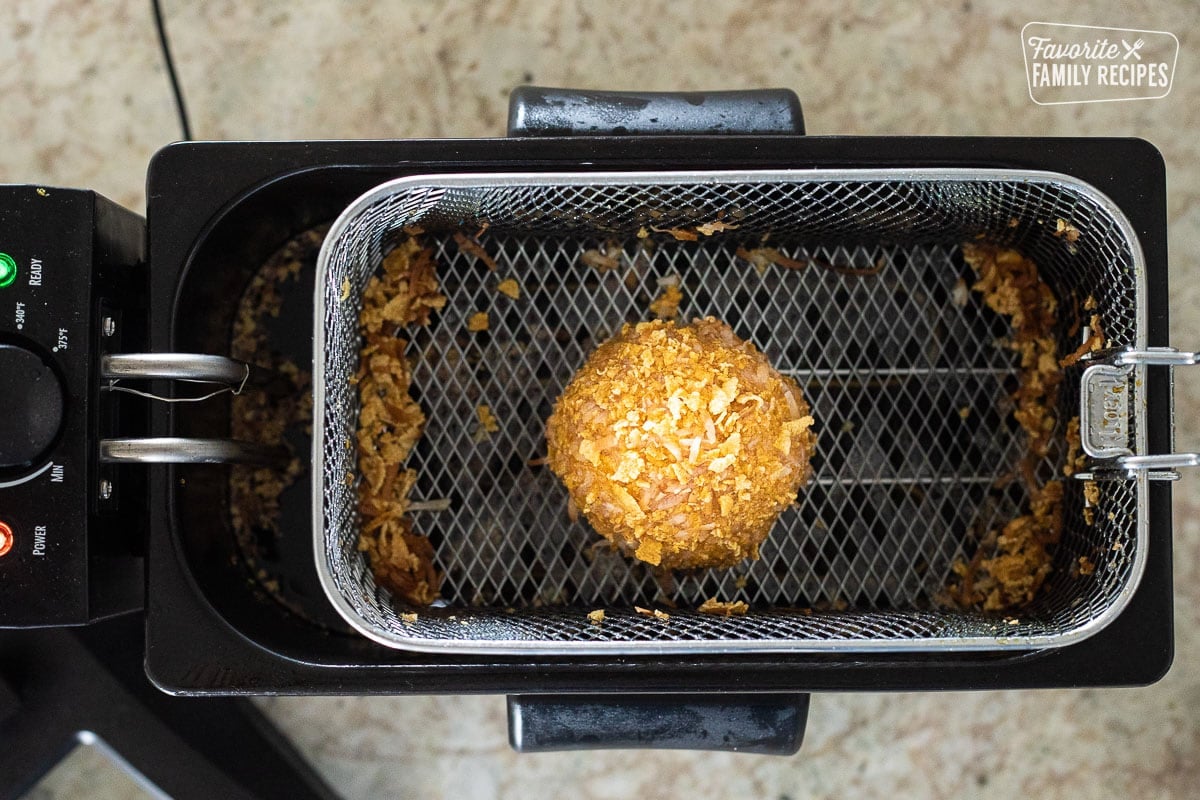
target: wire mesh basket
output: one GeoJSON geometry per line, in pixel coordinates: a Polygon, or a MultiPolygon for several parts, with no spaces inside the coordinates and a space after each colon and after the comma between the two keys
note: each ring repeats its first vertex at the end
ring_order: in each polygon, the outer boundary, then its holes
{"type": "MultiPolygon", "coordinates": [[[[1042,277],[1060,299],[1094,295],[1111,348],[1146,346],[1142,251],[1125,215],[1097,189],[1066,175],[998,170],[914,169],[418,176],[387,182],[355,201],[334,224],[320,253],[315,300],[314,520],[317,569],[332,604],[360,632],[390,647],[484,653],[836,651],[1040,648],[1064,645],[1096,632],[1120,612],[1137,586],[1146,556],[1146,471],[1101,483],[1092,525],[1084,521],[1081,482],[1066,481],[1065,522],[1052,573],[1031,605],[1007,616],[944,608],[937,601],[957,559],[968,558],[984,534],[1020,514],[1028,499],[1019,480],[998,488],[1026,451],[1009,399],[1020,364],[1002,343],[1007,323],[961,287],[973,279],[959,246],[978,239],[1016,248],[1038,263],[1042,277]],[[636,612],[663,594],[662,576],[601,546],[586,522],[568,520],[566,491],[550,471],[527,463],[544,452],[543,428],[554,401],[591,350],[629,321],[648,318],[648,305],[665,281],[679,281],[682,318],[716,315],[799,381],[818,424],[815,478],[777,521],[757,560],[733,568],[675,575],[669,596],[679,605],[665,620],[636,612]],[[444,580],[440,600],[414,617],[375,582],[358,544],[355,437],[359,401],[349,381],[358,365],[361,293],[407,226],[419,226],[436,251],[446,307],[429,326],[408,330],[414,392],[429,422],[408,462],[420,474],[413,497],[450,499],[449,510],[415,512],[414,527],[430,536],[444,580]],[[769,237],[771,246],[811,268],[753,267],[736,253],[769,237]],[[494,273],[454,246],[453,233],[484,227],[494,273]],[[708,597],[748,602],[748,614],[725,618],[691,611],[708,597]],[[730,225],[722,234],[684,242],[652,232],[688,229],[717,218],[730,225]],[[501,422],[499,433],[475,437],[476,406],[487,403],[501,422]],[[485,333],[466,334],[466,319],[486,309],[492,322],[485,333]],[[510,276],[522,286],[518,301],[498,296],[495,285],[510,276]],[[1056,234],[1056,221],[1066,220],[1081,233],[1074,242],[1056,234]],[[585,255],[597,251],[618,266],[605,272],[585,255]],[[1090,576],[1071,569],[1083,555],[1096,565],[1090,576]],[[605,609],[603,624],[589,622],[587,611],[605,609]]],[[[1130,370],[1128,436],[1131,452],[1145,453],[1144,402],[1139,364],[1130,370]]],[[[1080,370],[1069,372],[1059,396],[1058,425],[1080,412],[1080,370]]],[[[1060,443],[1038,467],[1043,477],[1060,473],[1066,449],[1060,443]]],[[[1078,346],[1065,319],[1057,332],[1060,353],[1078,346]]]]}

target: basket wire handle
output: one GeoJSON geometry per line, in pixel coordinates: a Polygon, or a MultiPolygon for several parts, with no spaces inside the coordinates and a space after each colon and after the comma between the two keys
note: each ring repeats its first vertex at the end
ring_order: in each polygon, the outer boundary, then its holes
{"type": "MultiPolygon", "coordinates": [[[[215,355],[170,353],[126,353],[101,356],[100,376],[109,382],[107,389],[126,391],[154,400],[172,403],[179,398],[170,398],[117,386],[118,380],[173,380],[195,383],[225,385],[223,389],[198,397],[181,398],[187,401],[201,401],[225,392],[239,393],[249,381],[260,383],[269,382],[270,373],[237,360],[215,355]]],[[[284,448],[237,440],[176,437],[148,437],[144,438],[113,438],[100,440],[99,457],[103,463],[239,463],[272,466],[286,464],[289,455],[284,448]]]]}
{"type": "Polygon", "coordinates": [[[1101,478],[1134,478],[1141,472],[1153,480],[1179,480],[1178,469],[1200,466],[1200,453],[1168,453],[1156,454],[1136,453],[1129,444],[1130,379],[1138,367],[1159,366],[1176,367],[1200,364],[1200,354],[1167,347],[1152,347],[1143,349],[1124,349],[1093,358],[1091,364],[1084,370],[1080,403],[1080,430],[1082,447],[1086,454],[1098,462],[1093,471],[1077,473],[1077,477],[1086,480],[1101,478]]]}

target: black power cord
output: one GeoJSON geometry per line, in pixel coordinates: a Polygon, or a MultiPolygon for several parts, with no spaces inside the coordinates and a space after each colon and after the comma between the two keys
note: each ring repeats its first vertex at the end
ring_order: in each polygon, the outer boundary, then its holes
{"type": "Polygon", "coordinates": [[[168,36],[164,22],[159,0],[151,0],[155,23],[158,34],[160,46],[174,97],[181,127],[184,141],[192,140],[191,128],[183,95],[175,68],[169,43],[168,36]]]}

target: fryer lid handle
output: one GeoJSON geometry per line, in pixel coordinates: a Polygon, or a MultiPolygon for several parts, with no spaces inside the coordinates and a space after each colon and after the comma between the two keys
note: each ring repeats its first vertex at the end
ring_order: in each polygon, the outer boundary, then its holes
{"type": "Polygon", "coordinates": [[[519,86],[512,91],[509,102],[508,135],[534,137],[585,135],[597,136],[630,135],[803,135],[805,131],[800,101],[792,90],[782,89],[694,92],[632,92],[598,91],[530,86],[519,86]]]}
{"type": "Polygon", "coordinates": [[[793,755],[801,748],[809,706],[809,694],[722,693],[716,694],[553,695],[511,695],[507,699],[510,744],[517,752],[541,752],[604,749],[675,749],[728,751],[775,755],[793,755]]]}

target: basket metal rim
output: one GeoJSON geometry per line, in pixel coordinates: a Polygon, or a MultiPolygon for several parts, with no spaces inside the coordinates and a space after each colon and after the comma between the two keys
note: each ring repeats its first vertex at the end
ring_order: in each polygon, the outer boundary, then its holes
{"type": "MultiPolygon", "coordinates": [[[[362,194],[340,214],[330,228],[318,255],[314,293],[312,481],[314,558],[320,584],[334,609],[354,630],[388,648],[428,653],[452,652],[467,655],[653,655],[767,653],[815,653],[1032,651],[1065,647],[1091,637],[1112,623],[1128,606],[1145,573],[1149,535],[1147,475],[1140,471],[1134,478],[1137,493],[1136,552],[1129,579],[1105,610],[1081,625],[1055,634],[1016,636],[952,636],[923,639],[895,638],[803,640],[787,639],[666,641],[585,641],[551,642],[521,639],[439,639],[403,635],[365,620],[348,602],[333,575],[324,519],[325,313],[326,279],[332,246],[362,210],[389,196],[418,189],[485,188],[513,186],[654,184],[833,182],[942,182],[1017,181],[1067,187],[1089,198],[1107,213],[1129,244],[1136,295],[1134,347],[1145,348],[1147,324],[1145,258],[1136,229],[1118,205],[1105,193],[1084,180],[1059,172],[992,168],[911,168],[873,169],[817,169],[456,173],[406,176],[385,182],[362,194]]],[[[1146,452],[1146,399],[1143,392],[1135,408],[1135,452],[1146,452]]],[[[1144,385],[1145,366],[1134,369],[1138,385],[1144,385]]]]}

